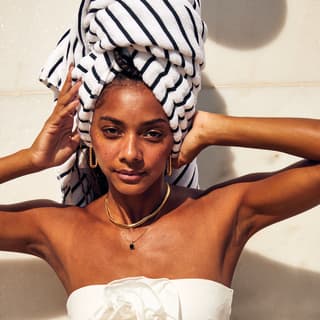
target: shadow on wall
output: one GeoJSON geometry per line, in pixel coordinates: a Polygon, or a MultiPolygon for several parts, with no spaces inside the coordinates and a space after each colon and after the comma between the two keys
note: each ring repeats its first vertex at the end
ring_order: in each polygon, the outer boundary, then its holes
{"type": "Polygon", "coordinates": [[[287,13],[287,5],[286,0],[222,0],[203,0],[202,14],[208,26],[209,32],[209,37],[215,42],[227,47],[231,47],[241,50],[246,50],[261,47],[272,41],[280,32],[285,24],[287,13]]]}
{"type": "MultiPolygon", "coordinates": [[[[199,171],[200,188],[205,189],[217,183],[230,179],[234,177],[233,162],[233,156],[229,147],[214,146],[207,148],[201,152],[197,159],[199,171]]],[[[224,100],[218,91],[214,88],[210,87],[211,88],[204,88],[200,93],[198,99],[198,109],[221,114],[226,114],[226,105],[224,100]]],[[[204,75],[204,82],[209,82],[204,75]]]]}
{"type": "MultiPolygon", "coordinates": [[[[225,46],[235,48],[239,50],[247,50],[261,47],[269,43],[279,35],[285,24],[287,13],[287,4],[286,0],[211,0],[202,0],[203,7],[202,10],[203,16],[208,26],[209,33],[208,37],[215,42],[225,46]]],[[[234,177],[234,171],[232,167],[233,158],[229,148],[219,147],[213,147],[204,150],[198,158],[200,177],[200,184],[201,188],[205,188],[215,183],[234,177]]],[[[226,106],[222,97],[208,78],[204,76],[203,83],[212,89],[203,89],[200,94],[198,103],[199,109],[226,114],[226,106]]]]}
{"type": "Polygon", "coordinates": [[[66,293],[63,287],[54,272],[48,264],[40,259],[27,256],[24,258],[15,259],[13,254],[13,259],[0,259],[0,320],[43,320],[61,316],[65,314],[66,293]]]}
{"type": "Polygon", "coordinates": [[[320,274],[313,272],[292,267],[275,262],[257,254],[246,251],[244,251],[238,265],[233,283],[234,293],[234,297],[232,315],[231,320],[281,320],[285,319],[296,320],[315,320],[320,319],[319,292],[320,288],[320,274]]]}

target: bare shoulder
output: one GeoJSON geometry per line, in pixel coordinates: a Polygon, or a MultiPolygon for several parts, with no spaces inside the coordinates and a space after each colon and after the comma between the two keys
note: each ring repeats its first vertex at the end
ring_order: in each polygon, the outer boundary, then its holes
{"type": "Polygon", "coordinates": [[[242,197],[250,182],[230,182],[224,184],[216,185],[204,190],[198,189],[193,189],[181,187],[174,187],[175,203],[179,206],[187,204],[187,208],[194,210],[201,210],[202,214],[206,213],[216,219],[218,215],[231,218],[236,214],[241,202],[242,197]]]}
{"type": "Polygon", "coordinates": [[[44,258],[48,262],[53,260],[54,253],[61,252],[67,247],[70,240],[74,238],[81,227],[85,225],[88,219],[87,209],[74,206],[60,206],[50,205],[48,206],[42,206],[38,208],[33,208],[21,213],[22,215],[26,215],[26,219],[32,217],[33,224],[37,234],[37,238],[33,241],[32,250],[30,253],[44,258]]]}
{"type": "Polygon", "coordinates": [[[247,231],[247,227],[243,222],[247,223],[248,219],[241,219],[248,215],[244,214],[242,204],[243,198],[247,190],[253,182],[247,181],[231,181],[221,184],[213,186],[205,190],[198,190],[181,188],[178,192],[181,204],[179,208],[183,208],[186,215],[193,224],[198,222],[207,226],[208,230],[211,230],[212,234],[219,234],[221,242],[226,244],[225,240],[230,244],[234,244],[245,243],[247,237],[243,237],[242,230],[239,226],[243,226],[243,229],[247,231]]]}
{"type": "Polygon", "coordinates": [[[57,229],[62,230],[68,228],[72,225],[76,224],[77,221],[81,221],[81,217],[85,217],[86,215],[87,209],[74,206],[60,205],[51,205],[47,206],[43,206],[29,210],[28,211],[35,215],[35,218],[42,230],[46,233],[54,233],[57,229]]]}
{"type": "Polygon", "coordinates": [[[22,205],[14,208],[14,210],[6,210],[2,207],[0,211],[0,250],[11,251],[16,251],[26,253],[33,253],[32,247],[45,245],[49,234],[50,234],[50,230],[57,231],[59,224],[61,227],[63,221],[68,221],[68,214],[66,213],[74,214],[75,209],[64,207],[51,203],[50,205],[42,203],[37,206],[33,204],[31,207],[22,205]]]}

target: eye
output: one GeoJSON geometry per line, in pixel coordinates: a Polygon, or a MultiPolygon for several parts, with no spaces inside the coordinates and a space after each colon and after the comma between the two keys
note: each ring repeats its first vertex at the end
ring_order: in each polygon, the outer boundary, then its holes
{"type": "Polygon", "coordinates": [[[162,131],[153,129],[151,130],[149,130],[144,133],[144,137],[145,137],[149,140],[153,142],[156,142],[162,140],[162,139],[164,135],[162,131]]]}
{"type": "Polygon", "coordinates": [[[105,137],[110,138],[116,138],[120,136],[121,136],[122,133],[121,130],[115,127],[105,127],[101,129],[103,130],[102,131],[105,137]]]}

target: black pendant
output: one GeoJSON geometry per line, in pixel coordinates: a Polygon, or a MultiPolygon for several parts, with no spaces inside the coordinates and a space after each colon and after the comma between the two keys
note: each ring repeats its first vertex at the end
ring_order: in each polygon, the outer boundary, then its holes
{"type": "Polygon", "coordinates": [[[135,246],[133,242],[131,242],[129,246],[130,250],[135,250],[135,246]]]}

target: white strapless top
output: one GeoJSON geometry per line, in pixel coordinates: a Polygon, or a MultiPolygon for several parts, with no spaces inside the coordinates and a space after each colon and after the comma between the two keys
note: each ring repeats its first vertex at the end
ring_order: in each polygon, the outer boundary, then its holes
{"type": "Polygon", "coordinates": [[[105,285],[91,285],[80,288],[71,293],[67,302],[67,308],[68,314],[71,320],[229,320],[230,316],[233,290],[219,283],[210,280],[200,279],[154,279],[142,277],[132,277],[113,281],[105,285]]]}

